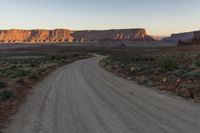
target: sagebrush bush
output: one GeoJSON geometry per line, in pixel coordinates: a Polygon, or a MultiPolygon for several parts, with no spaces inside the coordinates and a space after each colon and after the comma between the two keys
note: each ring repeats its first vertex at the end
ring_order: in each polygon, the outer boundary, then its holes
{"type": "Polygon", "coordinates": [[[10,66],[10,69],[16,69],[18,67],[14,64],[10,66]]]}
{"type": "Polygon", "coordinates": [[[37,73],[33,73],[31,74],[30,74],[28,78],[30,79],[37,80],[39,77],[37,73]]]}
{"type": "Polygon", "coordinates": [[[196,70],[194,70],[188,73],[187,78],[188,79],[192,80],[197,79],[199,79],[200,75],[200,70],[198,69],[196,70]]]}
{"type": "Polygon", "coordinates": [[[12,93],[12,92],[8,90],[5,90],[1,92],[0,95],[0,101],[5,101],[11,97],[12,93]]]}
{"type": "Polygon", "coordinates": [[[173,70],[178,68],[178,66],[175,60],[169,57],[159,57],[156,61],[157,65],[163,69],[169,70],[173,70]]]}
{"type": "Polygon", "coordinates": [[[24,80],[25,79],[21,78],[17,80],[16,83],[19,84],[24,84],[24,80]]]}
{"type": "Polygon", "coordinates": [[[8,71],[10,74],[9,74],[11,78],[23,77],[28,76],[31,72],[31,70],[17,69],[19,70],[11,71],[10,72],[8,71]]]}
{"type": "Polygon", "coordinates": [[[7,82],[0,80],[0,89],[7,87],[7,82]]]}
{"type": "Polygon", "coordinates": [[[141,55],[136,55],[138,56],[133,56],[131,59],[132,61],[137,62],[141,62],[150,61],[150,62],[155,60],[153,59],[155,58],[143,56],[141,55]]]}

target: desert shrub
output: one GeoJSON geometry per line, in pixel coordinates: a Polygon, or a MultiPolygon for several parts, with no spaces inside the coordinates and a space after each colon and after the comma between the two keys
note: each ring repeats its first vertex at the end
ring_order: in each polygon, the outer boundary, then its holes
{"type": "Polygon", "coordinates": [[[11,78],[24,77],[30,74],[31,72],[31,70],[27,70],[21,69],[22,70],[17,70],[11,73],[13,74],[10,76],[11,78]]]}
{"type": "Polygon", "coordinates": [[[105,63],[105,65],[109,65],[114,63],[112,59],[108,58],[106,59],[104,59],[101,61],[105,63]]]}
{"type": "Polygon", "coordinates": [[[0,89],[7,87],[7,82],[0,80],[0,89]]]}
{"type": "Polygon", "coordinates": [[[50,56],[49,58],[51,61],[56,60],[56,57],[54,56],[50,56]]]}
{"type": "Polygon", "coordinates": [[[150,61],[148,62],[154,61],[154,58],[150,57],[148,57],[140,55],[136,55],[136,56],[131,57],[131,61],[138,62],[143,62],[150,61]]]}
{"type": "Polygon", "coordinates": [[[12,92],[8,90],[5,90],[1,92],[0,95],[0,101],[5,101],[11,97],[12,93],[12,92]]]}
{"type": "Polygon", "coordinates": [[[4,75],[2,71],[0,69],[0,77],[3,77],[4,75]]]}
{"type": "Polygon", "coordinates": [[[35,67],[37,65],[34,63],[30,63],[30,67],[35,67]]]}
{"type": "Polygon", "coordinates": [[[179,68],[179,69],[172,71],[170,71],[167,73],[169,77],[170,76],[172,75],[177,77],[184,78],[187,76],[188,72],[188,71],[182,68],[179,68]]]}
{"type": "Polygon", "coordinates": [[[74,54],[73,57],[79,57],[79,54],[74,54]]]}
{"type": "Polygon", "coordinates": [[[37,80],[39,77],[40,76],[36,73],[31,73],[28,78],[33,80],[37,80]]]}
{"type": "Polygon", "coordinates": [[[131,55],[113,55],[109,57],[108,60],[111,60],[119,63],[120,64],[126,64],[124,65],[133,64],[139,64],[150,63],[154,61],[155,60],[154,58],[141,55],[133,55],[135,56],[131,55]]]}
{"type": "Polygon", "coordinates": [[[140,77],[136,77],[136,82],[137,80],[138,84],[145,85],[151,87],[149,86],[153,86],[153,82],[152,82],[147,78],[143,76],[138,76],[140,77]]]}
{"type": "Polygon", "coordinates": [[[59,64],[65,64],[66,62],[66,60],[65,59],[61,59],[59,62],[59,64]]]}
{"type": "Polygon", "coordinates": [[[196,66],[200,67],[200,59],[195,62],[195,66],[196,66]]]}
{"type": "Polygon", "coordinates": [[[24,79],[22,78],[18,79],[17,79],[16,83],[19,84],[24,84],[24,79]]]}
{"type": "Polygon", "coordinates": [[[198,69],[196,70],[194,70],[188,73],[187,78],[188,79],[192,80],[197,79],[199,79],[200,75],[200,70],[198,69]]]}
{"type": "Polygon", "coordinates": [[[167,57],[160,57],[156,60],[156,64],[163,69],[168,70],[173,70],[178,68],[178,66],[175,60],[171,58],[167,57]]]}
{"type": "Polygon", "coordinates": [[[10,66],[10,69],[16,69],[17,67],[17,66],[13,64],[13,65],[10,66]]]}

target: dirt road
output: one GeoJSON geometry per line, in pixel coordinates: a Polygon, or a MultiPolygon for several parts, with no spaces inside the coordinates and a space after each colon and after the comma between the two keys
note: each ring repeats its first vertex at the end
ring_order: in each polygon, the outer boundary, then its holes
{"type": "Polygon", "coordinates": [[[34,92],[20,108],[18,112],[13,118],[13,120],[4,133],[198,133],[200,130],[200,106],[187,101],[175,96],[170,96],[136,84],[134,82],[125,80],[108,73],[100,68],[97,63],[100,57],[78,61],[69,65],[64,66],[53,73],[45,80],[38,84],[34,90],[34,92]]]}

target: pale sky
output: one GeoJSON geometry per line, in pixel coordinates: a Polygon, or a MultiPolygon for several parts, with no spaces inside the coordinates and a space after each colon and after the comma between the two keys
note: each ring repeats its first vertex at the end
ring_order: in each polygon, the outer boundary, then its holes
{"type": "Polygon", "coordinates": [[[48,29],[63,28],[75,30],[81,30],[85,29],[89,30],[94,29],[110,29],[133,28],[145,28],[149,34],[154,35],[169,35],[173,33],[183,32],[196,30],[200,30],[200,0],[0,0],[0,29],[41,29],[48,29]]]}

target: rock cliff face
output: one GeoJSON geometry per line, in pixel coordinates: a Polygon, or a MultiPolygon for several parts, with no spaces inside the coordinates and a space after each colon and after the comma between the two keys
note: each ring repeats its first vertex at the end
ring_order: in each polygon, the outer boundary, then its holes
{"type": "Polygon", "coordinates": [[[200,44],[200,31],[195,31],[193,34],[193,35],[192,39],[185,41],[179,41],[178,44],[179,46],[186,45],[191,45],[200,44]]]}
{"type": "Polygon", "coordinates": [[[200,44],[200,31],[196,31],[195,33],[194,31],[194,36],[192,40],[190,40],[192,41],[188,43],[195,44],[200,44]]]}
{"type": "Polygon", "coordinates": [[[192,39],[194,35],[194,32],[185,32],[187,33],[183,33],[173,34],[169,37],[161,39],[164,41],[175,42],[181,41],[179,40],[183,41],[187,41],[192,39]]]}
{"type": "Polygon", "coordinates": [[[94,31],[96,30],[90,31],[73,31],[64,29],[46,30],[18,30],[12,29],[14,30],[0,30],[0,42],[9,43],[23,42],[26,43],[28,42],[33,43],[40,43],[59,42],[94,42],[113,41],[132,41],[130,42],[139,41],[154,41],[155,39],[147,34],[145,29],[130,29],[114,30],[94,31]]]}
{"type": "Polygon", "coordinates": [[[34,42],[66,42],[71,42],[73,39],[72,35],[71,37],[71,32],[72,31],[63,29],[47,30],[17,30],[13,29],[15,30],[0,30],[0,42],[34,42]]]}
{"type": "Polygon", "coordinates": [[[89,31],[77,31],[73,33],[74,41],[76,42],[93,41],[101,42],[110,41],[134,41],[154,41],[155,39],[147,34],[145,29],[121,29],[119,30],[109,30],[99,31],[95,30],[89,31]]]}
{"type": "Polygon", "coordinates": [[[194,38],[200,39],[200,31],[196,31],[195,33],[194,31],[194,38]]]}

